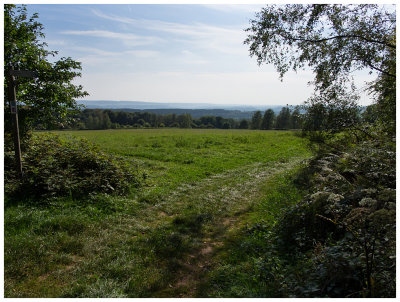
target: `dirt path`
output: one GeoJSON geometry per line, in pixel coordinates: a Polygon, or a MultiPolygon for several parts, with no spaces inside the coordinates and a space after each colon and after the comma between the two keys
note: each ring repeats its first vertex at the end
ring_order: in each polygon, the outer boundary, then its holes
{"type": "Polygon", "coordinates": [[[292,168],[301,161],[295,158],[285,163],[265,164],[255,164],[247,166],[208,178],[193,186],[185,185],[176,190],[165,202],[166,212],[173,213],[175,209],[168,208],[167,204],[182,205],[191,205],[197,213],[213,213],[214,218],[209,224],[204,226],[205,232],[195,250],[180,261],[181,269],[176,272],[175,282],[170,284],[168,288],[156,294],[156,296],[189,297],[195,297],[200,283],[207,278],[207,273],[216,265],[215,256],[223,246],[229,232],[241,226],[242,216],[249,212],[255,203],[264,197],[261,188],[270,177],[292,168]]]}

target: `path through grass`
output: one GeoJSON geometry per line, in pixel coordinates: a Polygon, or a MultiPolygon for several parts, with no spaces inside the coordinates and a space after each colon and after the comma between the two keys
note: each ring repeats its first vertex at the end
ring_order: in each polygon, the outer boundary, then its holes
{"type": "MultiPolygon", "coordinates": [[[[55,200],[42,206],[27,203],[6,207],[5,212],[5,292],[7,297],[188,297],[208,295],[200,285],[206,283],[209,273],[218,268],[215,260],[227,251],[227,241],[233,233],[252,217],[254,211],[258,211],[269,189],[268,183],[291,170],[309,154],[303,141],[289,132],[190,130],[167,129],[160,131],[153,130],[117,131],[87,131],[62,133],[66,135],[83,136],[97,143],[107,151],[134,161],[148,175],[147,186],[128,197],[93,196],[84,200],[55,200]]],[[[280,204],[266,210],[266,216],[275,215],[285,204],[280,204]]]]}

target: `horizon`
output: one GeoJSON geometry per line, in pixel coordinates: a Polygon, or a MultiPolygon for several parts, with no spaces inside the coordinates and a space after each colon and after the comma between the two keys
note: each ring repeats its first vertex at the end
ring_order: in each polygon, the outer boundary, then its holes
{"type": "MultiPolygon", "coordinates": [[[[227,106],[238,106],[242,107],[251,106],[254,104],[247,104],[219,103],[194,102],[173,102],[175,101],[169,102],[148,101],[126,100],[117,100],[97,99],[89,100],[85,99],[77,100],[77,101],[90,102],[115,102],[113,103],[121,102],[132,103],[153,104],[162,104],[166,105],[175,104],[188,105],[186,104],[195,105],[199,104],[203,105],[207,105],[220,106],[218,105],[227,106]]],[[[271,106],[275,107],[280,106],[285,106],[287,105],[292,106],[303,105],[301,104],[295,104],[291,105],[287,104],[267,104],[269,105],[261,104],[257,104],[255,105],[266,106],[271,106]]]]}
{"type": "MultiPolygon", "coordinates": [[[[141,102],[174,103],[209,103],[224,106],[278,106],[303,104],[311,95],[313,90],[307,83],[314,79],[311,70],[303,70],[297,73],[288,71],[281,82],[278,72],[270,65],[258,66],[255,58],[250,58],[248,48],[243,42],[247,36],[244,30],[249,27],[249,22],[263,6],[259,4],[239,4],[235,5],[221,4],[207,5],[191,4],[49,4],[27,4],[29,14],[38,13],[39,17],[38,21],[44,25],[45,40],[49,50],[58,50],[59,54],[55,59],[62,57],[69,57],[82,63],[82,76],[73,82],[82,86],[90,95],[82,101],[99,100],[128,101],[134,99],[141,102]]],[[[356,78],[359,89],[372,78],[365,72],[358,72],[356,78]]],[[[364,94],[359,105],[371,104],[371,100],[364,94]]]]}

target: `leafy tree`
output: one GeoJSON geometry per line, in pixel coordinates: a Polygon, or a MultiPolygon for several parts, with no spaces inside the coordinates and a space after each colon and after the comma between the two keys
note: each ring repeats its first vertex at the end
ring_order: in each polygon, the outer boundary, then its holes
{"type": "Polygon", "coordinates": [[[231,124],[229,122],[225,122],[222,126],[221,128],[224,129],[231,129],[231,124]]]}
{"type": "Polygon", "coordinates": [[[288,108],[287,106],[282,108],[276,119],[276,128],[281,129],[289,129],[291,125],[291,115],[289,107],[288,108]]]}
{"type": "Polygon", "coordinates": [[[219,128],[223,128],[224,122],[225,124],[224,118],[220,116],[216,116],[216,127],[219,128]]]}
{"type": "Polygon", "coordinates": [[[107,114],[103,112],[102,119],[103,117],[102,124],[102,129],[110,129],[112,124],[110,119],[108,115],[109,114],[107,114]]]}
{"type": "MultiPolygon", "coordinates": [[[[385,130],[390,134],[395,135],[396,127],[396,77],[391,75],[396,74],[396,54],[395,49],[391,49],[384,65],[389,72],[385,73],[381,73],[375,81],[371,83],[370,92],[375,95],[376,99],[376,107],[378,115],[377,118],[384,130],[385,130]]],[[[393,33],[392,40],[395,45],[395,36],[393,33]]]]}
{"type": "Polygon", "coordinates": [[[265,111],[264,115],[262,120],[261,129],[265,130],[269,130],[272,129],[275,119],[275,114],[273,110],[271,109],[269,109],[265,111]]]}
{"type": "MultiPolygon", "coordinates": [[[[275,231],[278,252],[291,251],[283,259],[291,258],[287,268],[278,261],[266,268],[279,267],[279,274],[283,279],[296,281],[280,288],[287,290],[296,289],[290,296],[311,297],[395,297],[395,200],[396,148],[393,136],[395,132],[396,70],[395,49],[396,15],[393,7],[373,5],[277,5],[268,6],[259,13],[248,30],[252,32],[246,41],[250,46],[250,53],[256,56],[259,63],[273,63],[282,77],[289,69],[298,70],[308,65],[314,72],[315,93],[306,103],[307,110],[303,124],[311,140],[318,143],[319,151],[299,177],[310,194],[287,211],[277,223],[275,231]],[[367,123],[376,120],[375,126],[360,124],[359,94],[352,83],[352,71],[366,69],[377,74],[376,80],[369,84],[369,91],[375,95],[376,104],[368,108],[362,116],[367,123]]],[[[271,253],[265,257],[265,264],[271,263],[271,253]]],[[[275,276],[268,275],[268,280],[276,280],[275,276]]]]}
{"type": "Polygon", "coordinates": [[[208,125],[205,127],[210,128],[210,124],[212,129],[213,128],[214,128],[216,124],[216,117],[214,116],[204,116],[200,118],[200,120],[201,124],[208,125]]]}
{"type": "Polygon", "coordinates": [[[364,122],[368,123],[373,124],[377,121],[378,117],[377,106],[376,104],[373,104],[366,107],[364,112],[362,114],[362,118],[364,122]]]}
{"type": "MultiPolygon", "coordinates": [[[[12,65],[15,69],[36,71],[38,75],[37,79],[23,78],[18,78],[17,98],[20,103],[19,112],[20,135],[22,139],[25,138],[34,125],[42,125],[47,128],[55,125],[60,126],[71,120],[71,113],[76,113],[79,107],[75,99],[88,95],[80,85],[73,85],[71,81],[80,76],[81,64],[69,58],[62,58],[54,62],[49,62],[50,58],[56,55],[58,51],[47,50],[47,44],[41,40],[45,37],[42,24],[37,21],[38,14],[28,15],[26,6],[20,6],[4,4],[4,54],[5,78],[7,78],[7,66],[12,65]]],[[[5,81],[4,97],[5,123],[5,143],[8,144],[12,129],[11,117],[7,94],[9,82],[5,81]]]]}
{"type": "Polygon", "coordinates": [[[294,129],[301,129],[302,127],[302,113],[301,115],[299,106],[295,106],[295,107],[291,114],[291,128],[294,129]]]}
{"type": "Polygon", "coordinates": [[[184,114],[177,116],[177,120],[180,126],[180,128],[191,128],[192,120],[192,116],[191,118],[190,114],[184,114]]]}
{"type": "Polygon", "coordinates": [[[331,93],[333,88],[350,86],[352,73],[357,70],[367,69],[378,74],[376,82],[370,84],[371,90],[377,94],[377,102],[380,108],[381,117],[389,124],[388,131],[394,133],[395,109],[395,88],[396,76],[395,49],[396,15],[394,5],[389,8],[377,5],[287,5],[283,6],[267,5],[256,17],[251,23],[251,27],[246,30],[250,33],[245,43],[250,45],[250,55],[256,57],[259,64],[265,63],[274,65],[282,78],[285,73],[291,69],[296,71],[306,66],[312,69],[315,75],[314,82],[317,95],[322,96],[327,91],[326,100],[328,95],[335,96],[331,93]]]}
{"type": "Polygon", "coordinates": [[[253,115],[253,116],[251,120],[251,129],[261,129],[262,117],[261,111],[256,111],[253,115]]]}
{"type": "Polygon", "coordinates": [[[309,137],[312,142],[314,142],[326,144],[326,141],[331,138],[337,133],[344,131],[354,134],[355,138],[358,140],[358,136],[357,131],[360,130],[360,114],[361,108],[357,104],[359,97],[356,93],[350,94],[344,87],[338,86],[332,86],[323,93],[315,95],[308,100],[307,105],[307,111],[305,115],[303,126],[303,130],[308,131],[309,137]]]}
{"type": "Polygon", "coordinates": [[[243,118],[240,122],[239,127],[241,129],[247,129],[249,128],[249,124],[248,120],[244,119],[243,118]]]}

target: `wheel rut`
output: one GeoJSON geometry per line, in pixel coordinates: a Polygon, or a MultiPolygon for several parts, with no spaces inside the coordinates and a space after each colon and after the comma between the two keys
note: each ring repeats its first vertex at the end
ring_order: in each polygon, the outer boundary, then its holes
{"type": "MultiPolygon", "coordinates": [[[[294,158],[285,163],[265,164],[257,163],[210,177],[194,185],[183,185],[167,198],[165,204],[185,205],[189,204],[196,213],[213,213],[213,220],[203,227],[207,229],[201,237],[197,239],[198,243],[195,248],[179,261],[179,268],[176,272],[172,282],[168,284],[168,288],[162,290],[155,294],[155,297],[197,297],[199,287],[206,279],[208,274],[217,264],[215,260],[218,253],[223,247],[229,232],[240,227],[243,222],[243,216],[250,211],[252,206],[259,200],[264,197],[260,189],[269,178],[292,168],[300,163],[301,159],[294,158]]],[[[176,212],[167,208],[166,212],[176,212]]]]}

